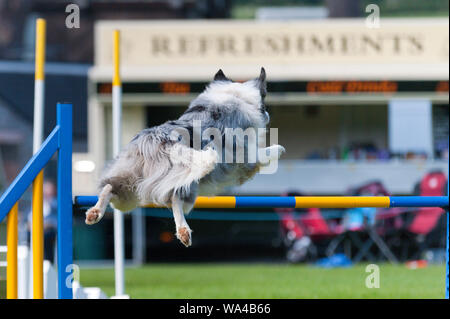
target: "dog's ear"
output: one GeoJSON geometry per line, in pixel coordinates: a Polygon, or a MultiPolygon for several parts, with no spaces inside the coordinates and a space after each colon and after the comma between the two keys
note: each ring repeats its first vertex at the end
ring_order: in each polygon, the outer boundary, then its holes
{"type": "Polygon", "coordinates": [[[259,78],[258,77],[257,82],[259,87],[260,93],[262,97],[265,97],[267,93],[267,92],[266,73],[264,68],[262,66],[259,78]]]}
{"type": "Polygon", "coordinates": [[[227,78],[221,69],[219,69],[219,71],[215,74],[214,79],[214,81],[231,81],[231,80],[227,78]]]}

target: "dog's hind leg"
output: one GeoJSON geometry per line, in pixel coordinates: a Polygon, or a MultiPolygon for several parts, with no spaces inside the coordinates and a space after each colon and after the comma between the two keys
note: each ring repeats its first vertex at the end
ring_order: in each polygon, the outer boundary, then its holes
{"type": "Polygon", "coordinates": [[[175,193],[172,197],[172,209],[175,222],[176,226],[176,237],[188,248],[192,243],[191,235],[192,231],[186,221],[184,214],[184,208],[187,208],[185,202],[180,198],[179,194],[175,193]]]}
{"type": "Polygon", "coordinates": [[[99,195],[98,200],[95,206],[89,209],[86,213],[86,221],[85,219],[86,224],[91,225],[96,223],[100,221],[104,215],[107,207],[110,201],[113,196],[112,189],[112,185],[108,184],[103,187],[103,188],[100,194],[99,195]]]}

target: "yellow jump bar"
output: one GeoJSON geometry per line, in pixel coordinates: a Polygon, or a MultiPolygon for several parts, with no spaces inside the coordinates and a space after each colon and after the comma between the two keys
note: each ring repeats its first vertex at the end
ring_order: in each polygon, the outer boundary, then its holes
{"type": "MultiPolygon", "coordinates": [[[[350,196],[249,196],[215,196],[213,197],[199,196],[194,205],[195,208],[289,208],[336,208],[375,207],[380,208],[403,207],[436,207],[447,208],[449,203],[448,196],[350,196]]],[[[97,196],[75,196],[75,205],[82,206],[94,206],[98,199],[97,196]]],[[[153,204],[148,204],[143,207],[163,207],[153,204]]]]}
{"type": "Polygon", "coordinates": [[[303,196],[299,197],[295,197],[295,208],[307,208],[311,207],[320,208],[343,208],[366,207],[375,207],[388,208],[390,205],[390,201],[389,197],[365,197],[361,196],[355,197],[337,197],[339,196],[331,197],[312,197],[303,196]]]}
{"type": "MultiPolygon", "coordinates": [[[[308,196],[286,197],[265,197],[245,196],[241,197],[229,196],[218,196],[214,197],[198,196],[193,208],[235,208],[258,207],[284,207],[307,208],[311,207],[320,208],[342,208],[365,207],[389,207],[390,203],[390,198],[385,196],[381,197],[367,197],[359,196],[355,197],[351,196],[347,197],[339,196],[308,196]]],[[[143,207],[160,207],[160,206],[153,204],[148,204],[143,207]]]]}

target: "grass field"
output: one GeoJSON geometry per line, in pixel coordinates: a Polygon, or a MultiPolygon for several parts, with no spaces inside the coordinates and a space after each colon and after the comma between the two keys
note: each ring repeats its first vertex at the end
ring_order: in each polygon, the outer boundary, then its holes
{"type": "MultiPolygon", "coordinates": [[[[445,266],[431,266],[421,269],[408,269],[403,265],[380,264],[380,288],[367,289],[365,285],[366,276],[370,274],[365,272],[366,265],[361,264],[351,268],[325,269],[301,265],[265,264],[154,264],[138,268],[126,268],[126,292],[133,298],[200,298],[289,298],[408,298],[444,298],[445,292],[445,266]]],[[[110,296],[114,294],[114,273],[112,269],[87,269],[81,268],[81,284],[86,287],[93,286],[101,287],[110,296]]]]}

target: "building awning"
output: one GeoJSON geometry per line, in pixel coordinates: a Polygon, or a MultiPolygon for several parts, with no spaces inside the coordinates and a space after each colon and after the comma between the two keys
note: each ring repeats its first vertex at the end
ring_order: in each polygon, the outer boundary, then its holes
{"type": "MultiPolygon", "coordinates": [[[[141,67],[125,67],[121,68],[123,82],[149,82],[172,81],[210,81],[220,67],[228,77],[234,80],[247,80],[257,77],[262,66],[266,69],[268,81],[293,80],[410,80],[449,80],[449,63],[425,64],[385,64],[381,65],[369,64],[357,64],[349,65],[333,64],[329,65],[321,64],[289,65],[257,64],[251,65],[230,65],[222,66],[219,62],[215,65],[188,65],[184,66],[164,65],[141,67]]],[[[96,82],[112,81],[112,67],[104,66],[93,66],[89,71],[89,77],[91,81],[96,82]]]]}

